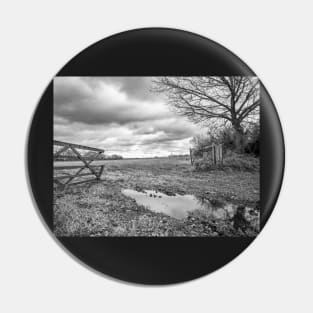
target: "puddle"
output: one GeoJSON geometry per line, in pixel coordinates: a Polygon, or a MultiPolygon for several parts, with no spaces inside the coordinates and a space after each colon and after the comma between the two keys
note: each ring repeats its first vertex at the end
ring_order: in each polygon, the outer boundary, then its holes
{"type": "Polygon", "coordinates": [[[158,192],[151,190],[146,190],[143,192],[139,192],[135,190],[129,189],[125,189],[121,191],[124,195],[136,200],[137,203],[146,207],[150,210],[156,212],[163,213],[177,219],[183,219],[187,217],[189,212],[201,209],[207,218],[218,219],[224,219],[233,217],[235,213],[236,207],[231,204],[227,204],[222,207],[212,205],[209,201],[205,200],[201,200],[193,195],[178,195],[170,196],[163,193],[158,192]]]}

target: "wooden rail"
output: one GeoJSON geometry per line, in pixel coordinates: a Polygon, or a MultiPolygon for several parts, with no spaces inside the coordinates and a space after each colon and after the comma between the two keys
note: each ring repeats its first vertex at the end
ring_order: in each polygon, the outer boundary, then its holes
{"type": "Polygon", "coordinates": [[[105,150],[81,145],[59,141],[54,140],[53,145],[62,147],[54,153],[54,172],[67,170],[71,170],[78,169],[77,173],[71,174],[62,172],[63,175],[54,175],[54,181],[55,185],[59,186],[64,188],[70,185],[74,185],[91,181],[100,180],[102,174],[104,169],[104,165],[91,165],[92,162],[99,159],[99,157],[105,150]],[[64,162],[61,166],[57,165],[57,160],[61,155],[69,150],[73,152],[78,161],[83,163],[80,165],[64,165],[64,162]],[[89,151],[96,152],[93,156],[88,155],[86,157],[77,150],[85,150],[89,151]],[[73,182],[76,178],[85,176],[95,176],[95,178],[87,180],[77,181],[73,182]],[[88,173],[81,173],[85,170],[88,170],[88,173]]]}
{"type": "Polygon", "coordinates": [[[71,143],[68,143],[60,141],[54,140],[54,145],[57,146],[61,146],[66,147],[70,146],[78,149],[99,152],[103,153],[104,151],[104,150],[96,148],[90,147],[85,146],[71,143]]]}

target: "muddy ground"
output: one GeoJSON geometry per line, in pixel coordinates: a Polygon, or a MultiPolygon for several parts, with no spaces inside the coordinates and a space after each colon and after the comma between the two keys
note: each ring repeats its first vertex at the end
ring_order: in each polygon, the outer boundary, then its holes
{"type": "Polygon", "coordinates": [[[190,164],[188,159],[157,158],[157,159],[119,160],[105,161],[105,169],[103,173],[101,182],[82,185],[70,188],[64,192],[56,191],[54,195],[54,229],[57,236],[255,236],[259,230],[259,171],[213,170],[204,172],[196,171],[190,164]],[[138,191],[153,190],[169,195],[180,194],[191,194],[201,199],[208,200],[217,206],[227,202],[239,208],[236,215],[226,220],[209,220],[203,211],[194,211],[185,219],[179,220],[161,213],[155,213],[142,206],[138,205],[136,201],[122,194],[121,189],[134,189],[138,191]]]}

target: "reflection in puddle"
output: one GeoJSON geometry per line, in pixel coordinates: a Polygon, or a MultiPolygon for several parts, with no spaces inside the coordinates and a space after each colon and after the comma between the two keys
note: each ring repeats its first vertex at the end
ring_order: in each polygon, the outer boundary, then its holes
{"type": "Polygon", "coordinates": [[[151,190],[146,190],[143,192],[139,192],[135,190],[129,189],[125,189],[121,191],[124,195],[135,199],[138,204],[146,207],[150,210],[155,212],[162,213],[168,215],[177,219],[183,219],[187,217],[189,212],[196,210],[202,210],[207,218],[218,219],[223,219],[232,218],[234,215],[236,210],[235,206],[231,204],[227,204],[222,207],[213,206],[208,200],[201,200],[192,195],[179,195],[169,196],[165,194],[151,190]]]}

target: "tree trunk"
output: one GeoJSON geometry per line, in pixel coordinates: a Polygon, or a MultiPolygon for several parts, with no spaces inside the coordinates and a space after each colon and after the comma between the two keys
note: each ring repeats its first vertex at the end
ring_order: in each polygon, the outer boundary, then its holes
{"type": "Polygon", "coordinates": [[[245,137],[243,129],[241,125],[236,121],[235,120],[232,124],[235,131],[235,136],[234,140],[235,146],[235,151],[238,153],[244,153],[245,139],[245,137]]]}

